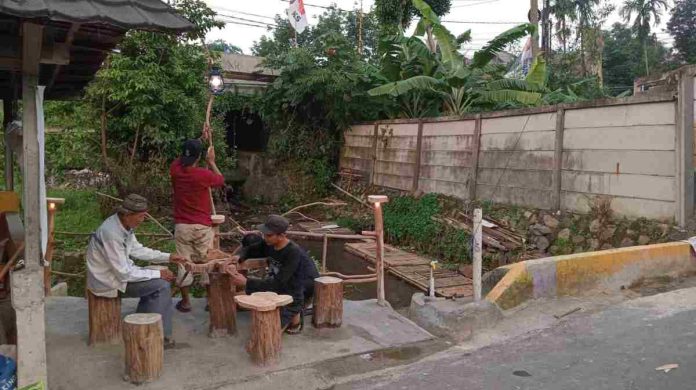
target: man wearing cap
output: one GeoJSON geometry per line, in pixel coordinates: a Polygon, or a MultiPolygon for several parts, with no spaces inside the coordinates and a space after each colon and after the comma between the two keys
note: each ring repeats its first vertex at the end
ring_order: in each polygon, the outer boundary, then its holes
{"type": "Polygon", "coordinates": [[[137,309],[137,313],[159,313],[162,317],[165,342],[165,347],[173,346],[172,331],[172,306],[170,284],[175,278],[173,273],[167,269],[157,270],[143,268],[135,265],[131,258],[154,263],[183,262],[184,258],[176,254],[169,254],[145,247],[136,240],[134,231],[145,219],[148,207],[146,199],[136,194],[131,194],[126,197],[113,215],[106,219],[90,238],[86,254],[87,264],[87,289],[96,296],[115,298],[120,294],[125,297],[135,297],[140,299],[137,309]]]}
{"type": "MultiPolygon", "coordinates": [[[[257,227],[264,237],[263,241],[256,242],[243,247],[237,252],[240,262],[250,258],[269,258],[269,275],[263,279],[251,278],[246,279],[246,294],[262,291],[270,291],[293,296],[293,302],[281,309],[281,325],[286,333],[295,334],[301,332],[303,325],[302,309],[312,299],[314,287],[314,279],[320,276],[315,264],[306,251],[287,237],[286,233],[289,223],[284,217],[276,215],[270,215],[265,223],[257,227]]],[[[235,284],[241,284],[245,283],[243,275],[235,275],[235,284]]]]}
{"type": "MultiPolygon", "coordinates": [[[[173,190],[174,217],[175,227],[175,241],[177,253],[190,260],[205,259],[208,249],[213,246],[214,234],[212,229],[210,187],[224,187],[224,178],[216,165],[214,148],[209,146],[206,156],[206,161],[210,169],[197,167],[203,153],[203,142],[199,139],[190,139],[184,143],[182,155],[171,164],[170,173],[173,190]]],[[[177,279],[177,283],[182,293],[182,299],[175,307],[182,312],[191,312],[191,307],[189,289],[193,281],[192,275],[184,270],[183,266],[179,266],[177,279]]],[[[208,285],[208,279],[205,274],[201,278],[201,284],[208,285]]]]}

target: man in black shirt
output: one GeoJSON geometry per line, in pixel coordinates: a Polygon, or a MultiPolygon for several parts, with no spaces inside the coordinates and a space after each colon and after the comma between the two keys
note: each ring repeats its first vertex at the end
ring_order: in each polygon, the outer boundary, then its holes
{"type": "Polygon", "coordinates": [[[243,245],[238,254],[240,263],[249,258],[261,258],[265,257],[269,259],[269,271],[267,276],[262,279],[249,277],[246,281],[246,293],[250,294],[254,292],[269,291],[292,296],[293,302],[281,309],[281,325],[285,332],[293,334],[298,333],[302,330],[302,311],[306,303],[313,297],[314,279],[320,275],[314,262],[303,248],[288,239],[286,233],[289,223],[285,218],[277,215],[270,215],[264,224],[258,226],[257,228],[263,235],[263,240],[252,240],[246,237],[244,241],[249,245],[243,245]]]}

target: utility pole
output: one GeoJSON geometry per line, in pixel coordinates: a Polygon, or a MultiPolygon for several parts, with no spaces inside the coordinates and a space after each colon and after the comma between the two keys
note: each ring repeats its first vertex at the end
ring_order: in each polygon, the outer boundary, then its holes
{"type": "Polygon", "coordinates": [[[532,54],[535,59],[539,51],[539,36],[538,32],[539,28],[539,15],[538,0],[530,0],[530,4],[529,19],[530,23],[536,27],[536,30],[532,37],[532,54]]]}
{"type": "Polygon", "coordinates": [[[358,54],[362,56],[363,46],[363,2],[364,1],[360,0],[360,7],[358,15],[358,54]]]}
{"type": "Polygon", "coordinates": [[[550,15],[551,11],[550,6],[550,0],[544,0],[544,3],[542,15],[542,50],[544,54],[545,59],[549,59],[551,52],[551,26],[550,15]]]}

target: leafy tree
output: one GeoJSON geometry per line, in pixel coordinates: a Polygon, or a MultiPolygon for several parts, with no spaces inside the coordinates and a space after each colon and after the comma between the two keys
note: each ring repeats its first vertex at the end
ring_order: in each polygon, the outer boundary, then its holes
{"type": "Polygon", "coordinates": [[[525,105],[538,104],[541,100],[541,91],[545,82],[544,64],[540,63],[531,71],[526,81],[522,80],[503,79],[501,70],[489,65],[492,59],[509,44],[533,32],[533,25],[526,24],[513,28],[493,39],[481,50],[476,52],[470,65],[458,51],[457,39],[441,24],[438,17],[423,0],[413,0],[414,4],[423,16],[414,37],[397,36],[385,41],[386,52],[381,74],[389,82],[368,92],[374,96],[388,95],[400,99],[404,114],[414,117],[430,115],[444,105],[446,114],[458,115],[477,109],[489,108],[512,102],[525,105]],[[427,27],[431,29],[439,44],[439,51],[433,54],[418,36],[422,36],[427,27]]]}
{"type": "Polygon", "coordinates": [[[605,84],[612,94],[619,93],[632,88],[634,80],[642,75],[645,69],[645,56],[647,53],[648,66],[655,71],[667,71],[667,58],[669,51],[654,36],[649,36],[646,45],[636,39],[630,29],[619,23],[615,23],[610,31],[604,31],[604,38],[605,42],[603,67],[605,84]]]}
{"type": "Polygon", "coordinates": [[[634,14],[635,16],[632,22],[632,27],[643,47],[643,57],[645,65],[645,75],[650,75],[648,59],[647,46],[652,24],[659,24],[661,16],[662,8],[667,9],[668,5],[666,0],[625,0],[624,4],[620,11],[621,15],[627,23],[631,23],[634,14]]]}
{"type": "MultiPolygon", "coordinates": [[[[402,30],[407,29],[413,18],[419,13],[418,9],[411,0],[375,0],[375,13],[380,26],[380,38],[384,38],[398,34],[402,30]]],[[[423,0],[437,16],[442,16],[448,13],[451,7],[451,0],[423,0]]],[[[431,51],[435,51],[435,44],[430,29],[426,29],[426,33],[428,37],[428,46],[431,51]]]]}
{"type": "Polygon", "coordinates": [[[172,157],[177,153],[181,142],[184,138],[200,134],[204,118],[207,90],[206,76],[209,62],[202,40],[207,32],[214,28],[222,27],[222,23],[214,20],[215,13],[201,0],[182,0],[176,2],[176,9],[196,26],[193,30],[179,36],[170,34],[141,31],[128,33],[119,46],[120,52],[110,54],[88,90],[87,101],[100,119],[102,140],[102,155],[106,161],[108,149],[118,151],[118,156],[129,155],[131,162],[137,158],[146,159],[154,155],[172,157]]]}
{"type": "Polygon", "coordinates": [[[674,38],[674,45],[677,50],[679,59],[687,63],[696,63],[696,1],[690,0],[677,0],[674,7],[669,21],[667,27],[669,32],[674,38]]]}
{"type": "Polygon", "coordinates": [[[227,54],[243,54],[243,50],[237,46],[227,42],[222,39],[218,39],[211,42],[207,45],[209,50],[220,52],[227,54]]]}
{"type": "MultiPolygon", "coordinates": [[[[277,62],[282,58],[293,48],[296,37],[298,47],[305,48],[316,57],[325,57],[329,48],[325,46],[328,35],[341,35],[351,44],[342,48],[344,50],[349,50],[357,52],[358,44],[358,12],[352,11],[346,12],[335,7],[331,7],[320,16],[316,25],[310,26],[300,34],[296,34],[286,18],[277,15],[275,19],[276,28],[272,32],[272,36],[264,36],[252,46],[252,54],[266,58],[269,65],[280,67],[283,63],[277,62]]],[[[373,13],[363,13],[362,48],[361,58],[372,61],[376,61],[377,55],[376,51],[377,45],[377,22],[373,13]]]]}

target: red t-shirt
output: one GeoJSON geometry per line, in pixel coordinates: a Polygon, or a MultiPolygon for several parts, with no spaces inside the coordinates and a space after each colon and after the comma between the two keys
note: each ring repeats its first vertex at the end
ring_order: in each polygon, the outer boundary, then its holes
{"type": "Polygon", "coordinates": [[[178,158],[170,165],[170,174],[172,182],[173,191],[174,217],[175,224],[199,224],[208,226],[212,226],[211,215],[211,208],[209,192],[209,187],[222,187],[224,184],[224,177],[215,173],[208,169],[193,166],[185,167],[182,166],[178,158]]]}

